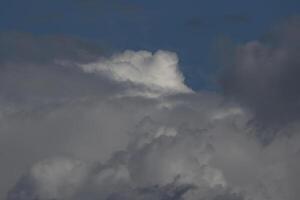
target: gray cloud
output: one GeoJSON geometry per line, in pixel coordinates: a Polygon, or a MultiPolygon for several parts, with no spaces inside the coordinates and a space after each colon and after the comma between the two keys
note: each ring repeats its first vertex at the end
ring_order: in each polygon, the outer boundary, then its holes
{"type": "Polygon", "coordinates": [[[225,95],[239,102],[250,110],[254,115],[254,119],[255,123],[264,128],[274,128],[275,130],[284,126],[287,124],[299,119],[299,102],[300,97],[299,88],[300,60],[299,61],[300,27],[299,18],[295,17],[281,25],[280,28],[275,28],[269,40],[261,41],[252,41],[239,45],[232,50],[233,54],[232,59],[227,61],[221,81],[221,86],[223,87],[225,95]]]}
{"type": "MultiPolygon", "coordinates": [[[[186,116],[177,114],[182,112],[177,106],[170,109],[159,109],[137,123],[132,129],[127,146],[120,151],[114,150],[111,158],[99,164],[97,156],[86,161],[70,158],[56,158],[39,161],[32,166],[28,173],[11,191],[8,199],[23,199],[22,194],[40,199],[80,199],[84,198],[95,199],[116,199],[120,198],[129,199],[185,199],[189,200],[204,199],[235,199],[239,200],[248,199],[262,200],[269,198],[276,200],[285,199],[295,199],[299,195],[295,187],[290,187],[291,182],[294,186],[298,186],[298,179],[289,175],[300,173],[297,167],[299,163],[296,158],[299,150],[299,137],[294,137],[287,145],[285,140],[279,138],[267,147],[263,147],[255,138],[249,137],[246,127],[247,117],[242,113],[226,108],[216,108],[214,103],[213,107],[197,108],[195,115],[191,114],[186,116]],[[201,117],[207,120],[196,120],[193,124],[193,119],[201,119],[201,117]]],[[[122,133],[117,133],[117,137],[112,141],[116,143],[120,138],[122,133]]],[[[97,153],[105,148],[103,146],[93,150],[97,153]]],[[[82,155],[81,159],[86,159],[88,155],[82,155]]],[[[88,150],[81,147],[81,153],[88,150]]],[[[72,155],[80,156],[78,152],[72,155]]],[[[89,142],[85,145],[94,145],[89,142]]],[[[294,131],[300,130],[296,127],[294,131]]],[[[95,139],[100,139],[99,135],[95,139]]],[[[102,143],[98,140],[97,144],[102,143]]]]}
{"type": "Polygon", "coordinates": [[[297,133],[300,128],[298,122],[279,130],[281,136],[290,133],[290,137],[275,137],[269,145],[265,146],[251,134],[255,130],[249,122],[253,115],[252,109],[236,103],[227,101],[227,97],[211,92],[193,92],[185,85],[183,76],[179,70],[177,54],[166,51],[158,51],[153,53],[146,51],[126,51],[110,56],[75,41],[62,45],[54,45],[52,40],[36,40],[32,37],[18,35],[18,41],[11,45],[11,50],[1,59],[0,122],[0,151],[1,155],[0,184],[1,198],[9,200],[67,200],[88,199],[191,200],[267,200],[292,200],[299,199],[299,165],[300,139],[297,133]],[[25,52],[27,45],[37,50],[25,52]],[[158,95],[147,95],[161,89],[158,95]]]}

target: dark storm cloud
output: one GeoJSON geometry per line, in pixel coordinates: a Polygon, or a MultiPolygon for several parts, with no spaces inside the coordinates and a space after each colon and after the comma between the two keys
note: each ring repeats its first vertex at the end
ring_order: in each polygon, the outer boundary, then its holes
{"type": "Polygon", "coordinates": [[[300,115],[300,83],[299,79],[300,73],[300,21],[299,17],[294,17],[279,26],[274,28],[272,35],[268,40],[265,37],[265,41],[253,41],[239,45],[232,50],[227,51],[227,56],[231,56],[232,59],[227,61],[221,81],[221,85],[227,97],[232,98],[248,108],[254,115],[254,120],[261,128],[281,128],[289,123],[299,119],[300,115]]]}

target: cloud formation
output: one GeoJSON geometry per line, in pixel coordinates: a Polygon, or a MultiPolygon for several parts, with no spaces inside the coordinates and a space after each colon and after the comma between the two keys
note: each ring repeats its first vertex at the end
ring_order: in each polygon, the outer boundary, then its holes
{"type": "Polygon", "coordinates": [[[229,63],[225,63],[229,66],[225,68],[221,83],[225,93],[228,97],[232,98],[249,108],[255,116],[255,122],[260,126],[280,128],[288,123],[292,122],[299,119],[299,103],[300,95],[299,89],[300,60],[299,53],[300,39],[299,35],[300,31],[300,22],[299,17],[294,17],[281,25],[280,28],[276,28],[268,37],[266,41],[252,41],[237,46],[233,51],[233,58],[229,63]]]}
{"type": "Polygon", "coordinates": [[[111,79],[118,82],[128,82],[142,86],[144,91],[136,91],[150,96],[153,95],[181,93],[188,93],[192,91],[185,85],[183,76],[178,68],[178,59],[176,53],[160,50],[153,54],[147,51],[140,51],[136,52],[127,50],[124,53],[115,55],[110,58],[104,58],[98,62],[81,65],[80,66],[85,73],[95,73],[108,76],[111,79]]]}
{"type": "MultiPolygon", "coordinates": [[[[274,124],[277,120],[262,117],[283,111],[276,108],[288,99],[278,91],[294,86],[295,90],[289,90],[292,100],[288,108],[296,105],[297,87],[280,79],[296,81],[296,42],[286,42],[292,38],[288,36],[286,40],[278,40],[278,46],[267,47],[260,42],[252,42],[238,47],[234,64],[227,69],[223,82],[226,95],[206,91],[195,92],[185,85],[183,76],[179,69],[177,55],[172,52],[159,50],[155,52],[129,50],[110,56],[86,50],[83,59],[78,55],[68,54],[84,47],[76,45],[66,45],[60,55],[60,47],[51,49],[49,53],[56,52],[54,56],[41,62],[30,61],[41,56],[48,58],[46,49],[19,60],[15,56],[7,57],[1,63],[0,122],[0,147],[1,157],[0,184],[1,198],[9,200],[79,200],[83,199],[130,200],[261,200],[295,200],[300,198],[300,162],[298,158],[300,150],[300,135],[296,134],[300,129],[295,116],[285,110],[290,123],[278,130],[279,134],[267,145],[262,144],[261,139],[254,136],[261,133],[249,122],[255,118],[259,123],[274,124]],[[276,96],[268,109],[259,104],[268,98],[271,93],[276,96]],[[275,84],[274,92],[269,93],[269,86],[275,84]],[[259,102],[253,97],[260,93],[259,102]],[[234,97],[235,101],[228,101],[228,97],[234,97]],[[279,71],[283,73],[282,77],[278,75],[279,71]]],[[[298,30],[293,23],[285,27],[283,37],[298,30]]],[[[12,47],[12,51],[21,54],[25,50],[12,47]]],[[[33,38],[28,44],[41,44],[33,38]]]]}
{"type": "MultiPolygon", "coordinates": [[[[95,199],[99,198],[108,199],[185,199],[189,200],[204,199],[235,199],[239,200],[248,199],[262,200],[270,198],[275,200],[286,199],[295,199],[299,197],[298,189],[298,177],[293,175],[299,174],[299,163],[297,159],[299,148],[299,137],[293,138],[294,141],[279,139],[265,148],[255,139],[246,134],[244,120],[239,121],[245,114],[229,114],[223,118],[217,120],[213,117],[205,123],[197,126],[192,124],[174,123],[177,119],[162,119],[158,121],[148,117],[139,122],[134,131],[130,141],[124,150],[116,151],[109,160],[100,163],[96,160],[92,162],[80,161],[69,158],[54,158],[36,163],[9,193],[8,199],[80,199],[84,198],[95,199]]],[[[173,109],[167,116],[172,116],[173,109]]],[[[210,116],[216,116],[212,112],[210,116]]]]}

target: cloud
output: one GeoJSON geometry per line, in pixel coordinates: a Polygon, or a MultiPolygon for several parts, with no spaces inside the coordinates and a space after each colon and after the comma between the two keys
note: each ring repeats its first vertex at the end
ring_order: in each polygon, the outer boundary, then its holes
{"type": "Polygon", "coordinates": [[[299,84],[298,77],[300,68],[299,64],[300,62],[298,53],[299,51],[300,37],[299,39],[300,27],[299,18],[295,17],[284,23],[272,33],[267,41],[252,41],[237,46],[233,51],[232,60],[224,64],[227,65],[221,78],[221,85],[226,96],[235,100],[248,108],[254,115],[254,121],[261,127],[278,129],[287,124],[299,119],[299,84]]]}
{"type": "Polygon", "coordinates": [[[147,51],[140,51],[136,52],[127,50],[124,53],[115,55],[108,59],[104,58],[98,62],[81,65],[80,66],[84,72],[89,73],[94,73],[108,76],[111,79],[118,82],[128,82],[146,87],[142,89],[147,92],[149,96],[153,95],[179,93],[188,93],[193,91],[184,84],[184,78],[178,68],[178,59],[176,54],[171,52],[165,51],[160,50],[153,54],[147,51]]]}
{"type": "Polygon", "coordinates": [[[87,166],[83,163],[77,160],[73,160],[64,158],[57,158],[55,159],[42,161],[34,165],[31,169],[29,173],[20,180],[16,187],[14,191],[8,194],[8,199],[67,199],[73,196],[76,191],[84,181],[88,174],[87,166]],[[31,190],[26,189],[31,187],[31,190]],[[24,189],[24,185],[26,186],[24,189]]]}
{"type": "MultiPolygon", "coordinates": [[[[218,93],[205,91],[197,92],[193,91],[184,84],[184,77],[179,68],[177,55],[172,52],[159,50],[155,53],[129,50],[110,56],[98,54],[93,50],[86,50],[84,54],[67,54],[83,47],[73,45],[50,49],[47,57],[47,46],[41,51],[30,52],[20,60],[18,55],[27,48],[16,49],[16,56],[13,52],[13,48],[1,63],[0,118],[0,150],[1,154],[0,183],[1,198],[9,200],[45,200],[56,199],[71,200],[89,199],[190,200],[204,199],[209,200],[294,200],[300,198],[299,187],[300,162],[298,158],[300,150],[299,125],[296,121],[278,130],[279,134],[266,146],[254,135],[260,133],[249,121],[254,119],[263,122],[251,104],[254,92],[248,90],[244,83],[236,82],[248,96],[241,95],[224,80],[225,96],[218,93]],[[39,60],[39,53],[48,59],[39,60]],[[228,97],[234,97],[236,101],[228,101],[228,97]]],[[[238,50],[241,65],[226,69],[233,81],[250,80],[249,73],[244,73],[244,67],[249,66],[250,71],[257,75],[257,63],[267,63],[263,71],[269,72],[269,62],[263,61],[269,56],[276,69],[288,68],[283,77],[290,77],[291,65],[280,65],[288,60],[293,64],[296,58],[291,43],[278,40],[278,46],[266,47],[260,42],[243,45],[238,50]],[[288,52],[281,58],[279,52],[288,52]],[[247,59],[251,65],[245,65],[247,59]],[[256,54],[256,49],[263,54],[256,54]]],[[[262,73],[254,83],[257,88],[269,73],[262,73]]],[[[42,46],[41,41],[33,39],[27,45],[42,46]]],[[[286,84],[276,79],[266,79],[268,83],[286,84]]],[[[279,94],[273,105],[282,101],[279,94]]]]}
{"type": "MultiPolygon", "coordinates": [[[[100,163],[95,158],[92,162],[80,161],[69,158],[38,162],[29,171],[29,175],[13,188],[8,199],[26,199],[21,196],[27,194],[44,194],[49,192],[58,199],[80,199],[84,198],[95,199],[100,197],[104,199],[178,199],[195,200],[200,198],[213,200],[220,199],[235,199],[239,200],[248,199],[263,200],[268,198],[276,200],[287,199],[295,199],[300,196],[297,191],[298,179],[290,175],[299,173],[299,163],[296,158],[299,150],[299,138],[295,136],[292,140],[279,138],[267,147],[262,146],[260,142],[249,135],[246,128],[247,120],[241,120],[248,117],[243,113],[236,113],[221,107],[213,112],[208,113],[210,108],[196,111],[198,118],[207,114],[206,121],[199,124],[187,124],[190,120],[185,118],[179,119],[180,115],[174,115],[178,110],[178,106],[170,110],[159,110],[154,114],[141,120],[132,130],[127,147],[120,151],[115,151],[109,159],[100,163]],[[215,118],[215,113],[219,114],[223,112],[222,118],[215,118]],[[39,187],[33,187],[32,179],[38,183],[39,187]],[[47,188],[46,193],[42,188],[47,188]],[[56,192],[60,187],[60,193],[56,192]]],[[[40,199],[48,199],[44,196],[39,196],[40,199]]]]}

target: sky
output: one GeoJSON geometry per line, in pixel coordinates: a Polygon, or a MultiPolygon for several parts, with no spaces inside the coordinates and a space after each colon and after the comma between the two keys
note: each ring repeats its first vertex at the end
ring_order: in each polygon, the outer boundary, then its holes
{"type": "Polygon", "coordinates": [[[300,200],[300,78],[300,0],[256,0],[252,1],[152,0],[51,0],[0,0],[0,189],[0,199],[11,200],[186,200],[300,200]]]}
{"type": "Polygon", "coordinates": [[[13,31],[30,33],[36,36],[61,35],[78,38],[99,43],[107,53],[129,49],[154,51],[158,49],[164,49],[176,52],[180,57],[181,69],[187,78],[187,84],[197,90],[205,88],[216,89],[212,82],[214,82],[214,75],[219,67],[216,61],[214,47],[221,40],[225,38],[239,42],[247,41],[262,38],[274,26],[280,21],[292,15],[298,15],[300,4],[298,0],[276,0],[248,1],[232,0],[226,1],[208,0],[188,0],[183,2],[179,0],[154,0],[150,1],[142,0],[113,0],[109,1],[103,0],[56,0],[52,1],[40,0],[29,0],[25,1],[13,0],[1,0],[0,17],[0,31],[9,32],[13,31]]]}

